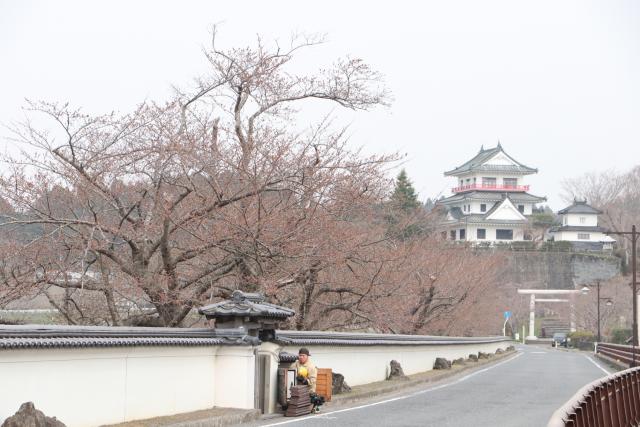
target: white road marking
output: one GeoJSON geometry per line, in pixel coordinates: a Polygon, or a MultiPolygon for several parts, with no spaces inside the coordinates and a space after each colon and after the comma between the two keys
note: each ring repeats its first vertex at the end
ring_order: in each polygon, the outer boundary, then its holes
{"type": "Polygon", "coordinates": [[[548,352],[542,351],[535,351],[531,352],[531,354],[545,354],[548,352]]]}
{"type": "Polygon", "coordinates": [[[599,364],[596,362],[590,357],[586,355],[584,355],[588,360],[601,370],[607,375],[611,375],[611,373],[609,372],[599,364]]]}
{"type": "Polygon", "coordinates": [[[481,373],[485,372],[512,361],[525,353],[519,352],[517,355],[507,360],[464,376],[452,382],[419,391],[406,395],[369,404],[332,411],[326,414],[318,415],[312,415],[275,423],[263,425],[265,427],[289,424],[315,418],[316,420],[321,418],[325,419],[334,414],[356,410],[379,405],[405,399],[430,392],[438,390],[460,383],[481,373]]]}

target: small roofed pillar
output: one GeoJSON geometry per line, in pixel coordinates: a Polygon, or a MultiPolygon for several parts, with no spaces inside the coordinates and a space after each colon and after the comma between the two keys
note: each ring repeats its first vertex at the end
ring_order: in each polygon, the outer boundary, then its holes
{"type": "Polygon", "coordinates": [[[199,308],[198,312],[210,320],[215,320],[215,329],[241,329],[245,331],[246,335],[258,337],[262,340],[267,340],[274,337],[280,322],[284,321],[288,318],[295,315],[295,311],[291,309],[266,302],[264,295],[257,293],[247,293],[237,290],[234,291],[230,300],[226,300],[199,308]]]}

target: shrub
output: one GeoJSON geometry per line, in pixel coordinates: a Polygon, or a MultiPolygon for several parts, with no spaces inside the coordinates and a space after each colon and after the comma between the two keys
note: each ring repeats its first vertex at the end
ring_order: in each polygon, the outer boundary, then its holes
{"type": "Polygon", "coordinates": [[[588,331],[576,331],[569,334],[567,338],[570,338],[570,345],[575,348],[582,350],[593,350],[593,343],[596,338],[592,332],[588,331]]]}
{"type": "Polygon", "coordinates": [[[630,329],[618,328],[617,329],[613,329],[611,332],[611,342],[617,344],[626,344],[629,339],[630,339],[632,335],[632,330],[630,329]]]}
{"type": "Polygon", "coordinates": [[[573,247],[572,243],[568,241],[547,241],[542,244],[540,249],[543,251],[556,252],[568,252],[572,251],[573,247]]]}

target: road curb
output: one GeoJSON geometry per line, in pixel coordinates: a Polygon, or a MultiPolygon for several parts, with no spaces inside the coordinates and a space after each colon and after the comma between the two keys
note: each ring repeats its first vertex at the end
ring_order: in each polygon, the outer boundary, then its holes
{"type": "Polygon", "coordinates": [[[625,364],[617,360],[607,356],[597,353],[593,353],[594,357],[611,366],[615,368],[620,371],[623,370],[629,369],[629,367],[625,364]]]}
{"type": "Polygon", "coordinates": [[[240,424],[258,420],[262,415],[261,411],[256,409],[244,410],[229,408],[213,408],[212,410],[198,411],[191,413],[180,414],[173,416],[155,418],[110,425],[105,427],[221,427],[240,424]],[[212,412],[223,412],[214,414],[212,412]]]}

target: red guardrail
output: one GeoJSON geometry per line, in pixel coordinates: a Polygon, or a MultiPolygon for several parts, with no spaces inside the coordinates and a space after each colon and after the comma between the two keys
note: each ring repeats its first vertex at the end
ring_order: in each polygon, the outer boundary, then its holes
{"type": "Polygon", "coordinates": [[[552,415],[547,427],[557,427],[564,426],[581,427],[586,426],[597,427],[637,426],[640,422],[640,368],[632,368],[594,381],[582,388],[567,402],[552,415]]]}
{"type": "MultiPolygon", "coordinates": [[[[603,355],[624,363],[628,366],[632,368],[633,356],[633,347],[627,345],[604,343],[597,343],[596,348],[596,353],[603,355]]],[[[637,365],[640,361],[640,348],[636,347],[635,350],[635,361],[637,365]]]]}

